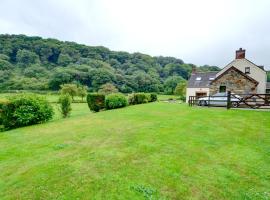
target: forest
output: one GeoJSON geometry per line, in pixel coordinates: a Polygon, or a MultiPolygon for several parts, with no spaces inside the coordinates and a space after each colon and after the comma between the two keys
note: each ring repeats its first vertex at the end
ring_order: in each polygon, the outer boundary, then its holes
{"type": "Polygon", "coordinates": [[[96,91],[103,85],[107,83],[113,84],[119,91],[124,93],[137,92],[155,92],[167,94],[172,94],[177,84],[188,79],[194,66],[199,71],[216,71],[220,69],[215,66],[196,66],[193,64],[186,63],[182,60],[177,58],[160,56],[154,57],[140,53],[131,53],[119,51],[112,51],[105,47],[99,46],[88,46],[71,42],[66,42],[55,39],[44,39],[40,37],[31,37],[23,35],[12,35],[2,34],[0,37],[0,91],[15,90],[58,90],[62,84],[69,83],[73,83],[87,86],[89,91],[96,91]]]}

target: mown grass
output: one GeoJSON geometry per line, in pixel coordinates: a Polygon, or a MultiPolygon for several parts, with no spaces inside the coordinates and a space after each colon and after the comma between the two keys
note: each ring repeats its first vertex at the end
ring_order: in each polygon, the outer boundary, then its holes
{"type": "Polygon", "coordinates": [[[96,113],[90,113],[86,104],[74,104],[72,117],[65,119],[56,118],[50,123],[21,128],[0,133],[0,199],[178,199],[270,199],[270,112],[264,112],[207,108],[191,108],[183,104],[171,104],[161,102],[132,106],[126,108],[96,113]]]}

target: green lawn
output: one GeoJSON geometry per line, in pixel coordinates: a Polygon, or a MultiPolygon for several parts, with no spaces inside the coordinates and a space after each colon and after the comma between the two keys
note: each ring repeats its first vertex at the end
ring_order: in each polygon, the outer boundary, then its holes
{"type": "Polygon", "coordinates": [[[49,123],[22,128],[0,133],[0,199],[67,199],[133,199],[211,199],[215,200],[228,199],[270,199],[270,112],[264,112],[207,108],[189,107],[184,104],[176,104],[159,102],[133,106],[121,109],[94,113],[90,113],[86,104],[73,104],[73,115],[67,119],[61,119],[59,115],[49,123]]]}

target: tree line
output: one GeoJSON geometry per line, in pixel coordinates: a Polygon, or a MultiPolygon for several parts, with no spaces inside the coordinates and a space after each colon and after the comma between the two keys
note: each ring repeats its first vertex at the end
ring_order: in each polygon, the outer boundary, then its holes
{"type": "Polygon", "coordinates": [[[130,53],[118,51],[112,51],[107,48],[100,46],[95,47],[78,44],[74,42],[65,42],[54,39],[44,39],[40,37],[31,37],[23,35],[6,35],[0,35],[0,90],[59,90],[62,84],[70,83],[87,86],[89,91],[98,91],[105,84],[109,83],[114,85],[118,91],[125,93],[136,92],[157,92],[169,94],[173,93],[178,83],[187,80],[191,74],[192,68],[196,67],[198,71],[218,71],[219,67],[206,65],[200,67],[186,63],[180,59],[172,57],[165,57],[161,56],[155,57],[140,53],[130,53]]]}

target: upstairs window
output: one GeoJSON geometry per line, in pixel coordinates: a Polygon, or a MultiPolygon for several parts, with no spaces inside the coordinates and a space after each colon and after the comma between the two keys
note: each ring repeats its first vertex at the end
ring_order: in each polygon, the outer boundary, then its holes
{"type": "Polygon", "coordinates": [[[196,81],[201,81],[201,77],[196,77],[196,81]]]}
{"type": "Polygon", "coordinates": [[[210,77],[209,80],[214,80],[216,78],[214,77],[210,77]]]}
{"type": "Polygon", "coordinates": [[[245,72],[246,74],[250,74],[250,67],[245,67],[245,72]]]}

